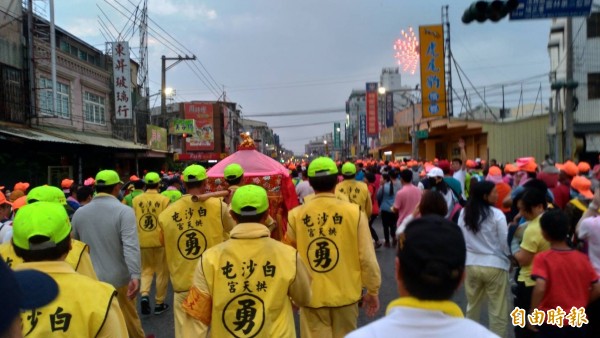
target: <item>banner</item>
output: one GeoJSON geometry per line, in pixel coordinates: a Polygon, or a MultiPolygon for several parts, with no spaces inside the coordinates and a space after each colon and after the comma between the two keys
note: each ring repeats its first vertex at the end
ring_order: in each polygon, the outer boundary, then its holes
{"type": "Polygon", "coordinates": [[[341,132],[340,123],[336,123],[338,122],[334,123],[334,133],[333,131],[334,139],[334,149],[341,149],[341,132]]]}
{"type": "Polygon", "coordinates": [[[419,26],[420,69],[422,98],[423,106],[422,117],[426,118],[431,117],[446,117],[446,99],[445,76],[444,39],[442,25],[432,25],[430,26],[419,26]]]}
{"type": "Polygon", "coordinates": [[[386,92],[385,103],[385,127],[389,127],[393,126],[394,122],[394,110],[393,93],[389,92],[387,94],[386,92]]]}
{"type": "Polygon", "coordinates": [[[129,87],[131,84],[131,75],[129,49],[128,42],[124,41],[112,43],[112,60],[115,108],[115,113],[116,119],[132,119],[133,111],[132,113],[131,90],[129,87]]]}
{"type": "Polygon", "coordinates": [[[377,103],[378,99],[378,83],[374,82],[369,82],[371,83],[366,83],[366,134],[369,136],[378,136],[378,107],[377,103]]]}
{"type": "Polygon", "coordinates": [[[186,138],[186,151],[211,151],[215,149],[214,138],[214,127],[213,122],[214,120],[213,107],[212,103],[196,102],[192,102],[190,103],[184,103],[184,115],[185,119],[193,119],[195,122],[195,129],[191,136],[186,138]]]}
{"type": "Polygon", "coordinates": [[[193,134],[194,130],[194,122],[196,122],[192,119],[176,119],[172,121],[171,122],[169,128],[169,133],[175,135],[189,134],[190,136],[193,134]]]}
{"type": "Polygon", "coordinates": [[[359,128],[360,145],[366,146],[367,144],[367,140],[366,115],[360,115],[359,128]]]}
{"type": "Polygon", "coordinates": [[[146,125],[147,133],[147,144],[150,149],[157,150],[167,151],[167,133],[166,129],[158,126],[150,125],[146,125]]]}

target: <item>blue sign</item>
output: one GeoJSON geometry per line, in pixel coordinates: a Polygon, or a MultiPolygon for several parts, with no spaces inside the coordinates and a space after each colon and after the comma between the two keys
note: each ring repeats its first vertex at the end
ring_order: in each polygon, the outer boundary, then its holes
{"type": "Polygon", "coordinates": [[[386,93],[385,102],[385,124],[386,128],[388,127],[392,127],[394,123],[394,110],[393,93],[386,93]]]}
{"type": "Polygon", "coordinates": [[[532,19],[562,17],[588,16],[590,12],[593,0],[519,0],[519,4],[516,10],[510,13],[510,19],[513,20],[532,19]]]}
{"type": "Polygon", "coordinates": [[[366,115],[360,115],[359,124],[360,144],[361,145],[365,146],[367,145],[367,141],[366,122],[366,115]]]}

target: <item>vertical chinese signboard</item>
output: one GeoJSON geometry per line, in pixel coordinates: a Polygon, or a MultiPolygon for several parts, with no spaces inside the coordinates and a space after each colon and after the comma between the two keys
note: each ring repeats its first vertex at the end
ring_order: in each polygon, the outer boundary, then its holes
{"type": "Polygon", "coordinates": [[[393,93],[389,92],[387,92],[385,98],[385,126],[386,128],[391,127],[393,126],[394,120],[394,110],[393,93]]]}
{"type": "Polygon", "coordinates": [[[192,102],[190,103],[184,103],[184,114],[185,119],[193,119],[195,122],[195,130],[192,134],[192,137],[186,137],[186,151],[213,151],[215,147],[214,140],[214,121],[213,106],[211,103],[197,102],[192,102]]]}
{"type": "Polygon", "coordinates": [[[366,126],[367,124],[366,119],[367,121],[366,115],[362,114],[361,113],[359,123],[360,145],[365,146],[367,145],[367,128],[366,126]]]}
{"type": "Polygon", "coordinates": [[[446,117],[446,111],[445,67],[443,29],[441,25],[433,25],[429,26],[419,26],[420,50],[420,65],[423,111],[423,117],[446,117]]]}
{"type": "Polygon", "coordinates": [[[130,86],[131,82],[130,56],[128,42],[123,41],[121,42],[113,42],[112,47],[112,55],[114,87],[115,114],[117,119],[132,119],[132,107],[130,98],[131,94],[130,86]]]}
{"type": "Polygon", "coordinates": [[[167,129],[152,125],[146,125],[147,135],[147,144],[150,149],[156,150],[167,151],[167,129]]]}
{"type": "Polygon", "coordinates": [[[377,104],[378,96],[378,82],[371,82],[366,84],[366,132],[368,136],[377,136],[378,132],[378,108],[377,104]]]}

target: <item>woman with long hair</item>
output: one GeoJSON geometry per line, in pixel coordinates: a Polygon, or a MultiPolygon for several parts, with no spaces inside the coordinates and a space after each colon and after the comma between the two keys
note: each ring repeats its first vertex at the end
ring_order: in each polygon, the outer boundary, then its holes
{"type": "Polygon", "coordinates": [[[373,239],[375,248],[379,248],[382,245],[376,232],[373,227],[373,223],[379,214],[379,205],[376,198],[376,191],[375,182],[376,178],[374,173],[367,171],[365,175],[364,181],[367,185],[372,205],[372,211],[371,215],[369,219],[369,227],[372,238],[373,239]]]}
{"type": "Polygon", "coordinates": [[[406,227],[408,223],[414,219],[422,216],[431,215],[437,215],[443,217],[445,217],[448,211],[448,209],[445,198],[440,192],[432,190],[425,190],[422,194],[419,204],[412,214],[404,218],[404,219],[398,227],[396,231],[396,237],[400,236],[406,227]]]}
{"type": "Polygon", "coordinates": [[[392,169],[388,174],[384,174],[383,177],[384,182],[377,192],[377,197],[380,207],[380,211],[385,240],[385,246],[390,248],[390,237],[392,237],[392,242],[395,246],[396,240],[394,235],[398,218],[398,214],[392,211],[392,206],[393,206],[396,194],[403,186],[398,181],[398,172],[392,169]]]}
{"type": "Polygon", "coordinates": [[[509,289],[508,272],[510,265],[508,257],[509,250],[506,238],[508,229],[505,215],[494,206],[498,198],[498,194],[494,183],[489,181],[482,181],[474,184],[471,188],[470,198],[460,214],[458,223],[464,233],[467,251],[465,288],[467,299],[467,317],[480,323],[481,304],[486,296],[488,300],[489,329],[501,337],[505,337],[509,313],[508,308],[508,295],[509,289]]]}

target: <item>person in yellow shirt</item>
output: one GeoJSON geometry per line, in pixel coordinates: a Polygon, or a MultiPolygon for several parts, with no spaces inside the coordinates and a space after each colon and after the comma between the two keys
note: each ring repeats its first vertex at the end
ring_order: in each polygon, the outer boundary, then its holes
{"type": "Polygon", "coordinates": [[[130,176],[130,183],[133,187],[133,190],[122,199],[122,203],[131,207],[133,207],[133,203],[132,202],[134,198],[140,195],[144,192],[144,187],[145,189],[146,182],[135,175],[131,175],[133,176],[130,176]]]}
{"type": "MultiPolygon", "coordinates": [[[[188,193],[172,204],[159,215],[159,231],[165,250],[168,268],[174,293],[174,317],[175,337],[182,337],[183,327],[186,314],[181,306],[192,284],[192,278],[200,257],[205,250],[224,241],[229,237],[229,233],[234,226],[234,222],[228,212],[228,207],[220,198],[214,197],[202,198],[205,190],[207,175],[205,168],[200,165],[194,164],[185,168],[182,175],[185,187],[188,193]]],[[[200,330],[194,322],[186,330],[200,330]]]]}
{"type": "MultiPolygon", "coordinates": [[[[64,261],[79,273],[96,280],[98,279],[91,260],[89,252],[90,250],[88,245],[76,239],[71,239],[71,248],[64,261]]],[[[64,207],[67,203],[63,192],[57,187],[45,185],[33,188],[26,197],[27,204],[32,204],[38,202],[53,202],[58,203],[64,207]]],[[[14,268],[23,262],[23,259],[16,254],[14,249],[10,242],[0,244],[0,253],[9,267],[14,268]]]]}
{"type": "Polygon", "coordinates": [[[300,328],[302,338],[319,337],[342,337],[357,327],[358,303],[361,299],[362,287],[366,287],[367,292],[362,299],[368,316],[372,316],[379,310],[379,298],[378,293],[381,283],[381,274],[372,243],[368,223],[368,218],[358,205],[337,199],[334,194],[338,170],[334,161],[326,157],[321,157],[312,161],[308,168],[309,182],[316,193],[315,197],[290,211],[288,217],[288,229],[284,241],[297,248],[303,262],[312,272],[312,297],[310,303],[300,308],[300,328]]]}
{"type": "Polygon", "coordinates": [[[16,270],[34,269],[50,275],[57,283],[60,291],[58,297],[47,305],[21,313],[23,335],[29,337],[69,336],[74,337],[127,337],[127,330],[124,318],[116,297],[116,290],[112,285],[92,279],[77,273],[71,266],[64,261],[71,247],[71,225],[64,207],[55,202],[38,202],[21,207],[13,223],[13,244],[16,254],[26,262],[19,265],[16,270]]]}
{"type": "MultiPolygon", "coordinates": [[[[255,185],[246,185],[238,189],[232,198],[230,214],[237,223],[231,232],[229,240],[206,250],[196,268],[192,286],[183,306],[187,314],[186,321],[197,321],[202,330],[199,335],[197,331],[183,337],[206,337],[209,327],[213,337],[239,336],[250,337],[295,337],[295,328],[290,298],[298,305],[303,306],[308,305],[311,297],[310,275],[295,249],[269,237],[270,232],[266,226],[269,206],[266,189],[255,185]],[[247,316],[240,315],[247,312],[247,316]]],[[[192,326],[185,324],[184,329],[192,326]]]]}
{"type": "Polygon", "coordinates": [[[168,273],[165,253],[164,248],[160,240],[160,235],[158,227],[158,217],[162,211],[166,209],[170,203],[169,197],[160,194],[158,190],[161,179],[157,172],[149,172],[145,175],[144,180],[146,187],[146,191],[132,199],[132,205],[137,221],[137,228],[141,254],[141,282],[140,286],[141,302],[141,313],[148,316],[151,312],[149,295],[154,275],[156,273],[156,289],[154,314],[159,315],[168,310],[169,305],[164,302],[167,290],[168,282],[168,273]]]}
{"type": "Polygon", "coordinates": [[[368,219],[372,213],[372,202],[367,185],[364,182],[355,180],[356,172],[356,166],[350,162],[346,162],[342,167],[341,172],[343,176],[343,181],[338,183],[335,189],[335,194],[343,194],[347,195],[350,202],[359,205],[361,209],[367,215],[368,219]]]}
{"type": "MultiPolygon", "coordinates": [[[[520,271],[517,280],[517,287],[515,293],[514,306],[524,309],[529,313],[531,305],[531,300],[533,289],[536,283],[531,277],[532,265],[535,255],[540,252],[550,249],[550,243],[543,237],[540,223],[540,219],[546,209],[547,204],[546,199],[546,192],[535,188],[526,188],[517,202],[520,215],[528,221],[519,250],[514,253],[514,257],[520,267],[520,271]]],[[[515,326],[515,337],[534,337],[534,332],[528,327],[522,328],[519,326],[515,326]]]]}

